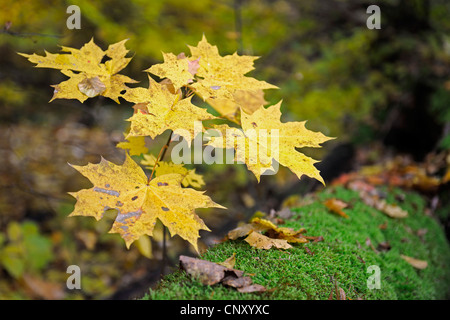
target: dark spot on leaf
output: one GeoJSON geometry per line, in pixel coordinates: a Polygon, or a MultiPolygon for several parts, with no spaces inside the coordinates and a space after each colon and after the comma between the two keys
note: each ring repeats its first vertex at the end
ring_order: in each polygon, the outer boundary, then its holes
{"type": "Polygon", "coordinates": [[[122,90],[121,92],[120,90],[120,94],[122,94],[122,95],[126,93],[126,90],[122,90]]]}
{"type": "Polygon", "coordinates": [[[135,186],[135,189],[139,189],[139,186],[135,186]]]}
{"type": "Polygon", "coordinates": [[[106,184],[105,187],[108,188],[110,187],[110,184],[106,184]]]}
{"type": "Polygon", "coordinates": [[[120,195],[120,193],[118,191],[112,190],[103,189],[103,188],[94,187],[93,190],[93,191],[103,193],[114,196],[119,197],[120,195]]]}
{"type": "Polygon", "coordinates": [[[257,127],[257,124],[254,122],[252,122],[252,126],[255,127],[257,127]]]}
{"type": "Polygon", "coordinates": [[[121,201],[117,201],[116,206],[120,207],[124,205],[123,204],[121,201]]]}
{"type": "Polygon", "coordinates": [[[169,208],[165,207],[161,207],[162,210],[167,212],[167,211],[171,210],[169,208]]]}
{"type": "Polygon", "coordinates": [[[133,201],[137,199],[138,197],[139,196],[134,196],[131,200],[133,201]]]}
{"type": "Polygon", "coordinates": [[[168,186],[168,183],[158,182],[157,185],[160,186],[168,186]]]}

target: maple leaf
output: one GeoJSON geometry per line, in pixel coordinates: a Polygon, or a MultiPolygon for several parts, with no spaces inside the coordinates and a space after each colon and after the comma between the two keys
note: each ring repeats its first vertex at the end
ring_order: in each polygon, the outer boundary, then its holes
{"type": "Polygon", "coordinates": [[[220,148],[236,148],[236,159],[241,162],[245,162],[249,170],[253,172],[259,182],[262,174],[267,170],[274,170],[273,165],[273,160],[288,168],[300,178],[304,174],[321,182],[324,183],[319,171],[314,165],[317,161],[296,150],[296,148],[311,147],[320,147],[320,144],[334,138],[327,137],[321,133],[308,130],[305,126],[306,121],[300,122],[291,122],[281,123],[280,101],[278,104],[265,108],[261,105],[253,114],[249,115],[241,110],[241,125],[242,129],[233,129],[225,125],[221,125],[214,127],[221,133],[222,137],[212,137],[208,144],[220,148]],[[237,139],[230,141],[224,138],[227,130],[232,130],[234,135],[237,139]],[[239,145],[239,141],[245,141],[245,146],[239,145]]]}
{"type": "Polygon", "coordinates": [[[189,46],[192,55],[191,59],[198,60],[199,67],[196,74],[197,81],[190,85],[204,100],[212,98],[224,98],[232,100],[234,92],[241,89],[248,90],[271,89],[277,87],[266,82],[257,80],[251,77],[244,76],[245,74],[254,69],[253,64],[258,57],[250,56],[241,56],[236,53],[222,57],[219,53],[217,46],[210,45],[204,35],[196,47],[189,46]]]}
{"type": "Polygon", "coordinates": [[[207,101],[215,110],[219,112],[221,116],[226,118],[234,122],[239,124],[241,122],[237,117],[237,113],[241,108],[246,114],[251,114],[255,111],[261,106],[267,104],[267,102],[264,98],[264,90],[236,90],[233,95],[233,99],[228,99],[224,98],[220,99],[208,99],[207,101]]]}
{"type": "Polygon", "coordinates": [[[293,247],[287,242],[289,241],[282,239],[276,239],[270,238],[257,232],[251,231],[250,234],[243,240],[245,241],[250,244],[250,245],[259,249],[263,249],[267,250],[273,247],[279,248],[282,249],[288,249],[293,247]]]}
{"type": "Polygon", "coordinates": [[[158,218],[167,227],[171,235],[178,235],[192,244],[197,251],[197,240],[201,229],[211,231],[195,213],[195,208],[208,208],[212,207],[223,208],[201,192],[190,188],[182,188],[180,184],[183,177],[179,174],[167,174],[154,178],[149,182],[142,168],[127,154],[123,165],[117,165],[102,158],[99,164],[89,164],[85,166],[72,166],[93,183],[92,188],[70,193],[77,200],[74,210],[69,216],[92,216],[97,220],[101,219],[105,210],[116,209],[118,213],[109,233],[119,233],[129,248],[132,243],[143,235],[151,235],[158,218]]]}
{"type": "Polygon", "coordinates": [[[124,95],[124,99],[130,102],[140,104],[139,112],[136,112],[132,117],[127,120],[131,122],[130,132],[127,137],[132,136],[149,136],[154,139],[157,135],[162,134],[165,130],[170,129],[181,136],[185,138],[189,145],[194,137],[195,130],[194,125],[194,121],[200,121],[213,119],[217,118],[205,110],[196,106],[191,103],[192,96],[181,100],[179,94],[172,94],[165,85],[161,85],[149,77],[150,89],[140,88],[133,88],[127,91],[124,95]]]}
{"type": "MultiPolygon", "coordinates": [[[[116,146],[118,148],[129,150],[129,154],[132,155],[136,155],[145,154],[148,152],[148,148],[145,147],[145,138],[144,136],[132,137],[132,136],[127,138],[128,141],[123,142],[119,142],[116,146]]],[[[123,135],[126,136],[126,134],[123,135]]]]}
{"type": "Polygon", "coordinates": [[[342,209],[346,208],[348,205],[348,204],[338,199],[334,198],[330,198],[324,202],[324,205],[331,211],[345,218],[349,218],[348,216],[342,209]]]}
{"type": "MultiPolygon", "coordinates": [[[[220,264],[181,255],[179,261],[180,268],[184,270],[187,274],[201,282],[202,284],[211,286],[220,283],[227,286],[236,288],[240,292],[244,293],[255,292],[262,292],[266,290],[264,286],[257,284],[253,284],[251,278],[247,276],[244,276],[244,271],[235,269],[234,266],[224,266],[220,264]]],[[[232,258],[234,258],[233,254],[232,258]]]]}
{"type": "Polygon", "coordinates": [[[110,98],[119,104],[120,91],[127,89],[126,83],[136,83],[136,81],[128,77],[117,73],[121,70],[130,62],[131,58],[125,58],[128,51],[125,47],[126,40],[110,45],[106,51],[104,51],[94,43],[92,39],[80,49],[76,49],[68,47],[62,46],[62,54],[53,54],[45,51],[45,56],[33,54],[31,55],[19,53],[33,63],[39,68],[47,68],[60,69],[63,74],[69,77],[69,79],[53,86],[55,88],[53,97],[50,101],[57,99],[76,99],[83,102],[90,97],[101,95],[110,98]],[[103,63],[101,62],[105,55],[111,59],[103,63]]]}
{"type": "Polygon", "coordinates": [[[171,53],[163,53],[164,63],[154,65],[145,71],[149,72],[158,76],[161,78],[166,78],[170,79],[174,86],[175,90],[192,82],[194,76],[192,67],[189,60],[185,56],[184,58],[180,58],[171,53]]]}
{"type": "Polygon", "coordinates": [[[154,171],[155,176],[158,176],[170,173],[175,173],[180,174],[183,178],[181,184],[185,187],[191,186],[195,188],[201,188],[205,183],[202,176],[196,173],[195,169],[188,169],[183,166],[183,164],[175,164],[170,161],[159,161],[157,164],[155,170],[154,167],[156,162],[156,158],[152,155],[144,155],[144,160],[141,161],[141,164],[147,166],[146,168],[154,171]]]}
{"type": "Polygon", "coordinates": [[[244,240],[252,246],[260,249],[264,249],[268,250],[272,247],[287,249],[293,247],[287,242],[294,243],[306,243],[310,241],[301,234],[307,231],[305,229],[295,230],[291,228],[277,226],[269,220],[258,218],[253,218],[251,222],[240,226],[228,232],[227,238],[233,240],[243,237],[247,237],[244,240]]]}

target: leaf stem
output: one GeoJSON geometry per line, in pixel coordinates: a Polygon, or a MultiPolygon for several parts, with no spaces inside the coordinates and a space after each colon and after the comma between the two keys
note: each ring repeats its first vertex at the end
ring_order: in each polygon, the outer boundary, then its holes
{"type": "Polygon", "coordinates": [[[148,185],[152,179],[157,165],[159,161],[162,161],[171,142],[173,132],[171,129],[170,134],[166,143],[161,149],[157,158],[154,166],[150,176],[147,182],[148,185]]]}
{"type": "Polygon", "coordinates": [[[166,241],[167,227],[165,226],[163,226],[163,235],[162,252],[161,271],[160,273],[161,277],[165,274],[165,270],[167,263],[167,239],[166,241]]]}
{"type": "MultiPolygon", "coordinates": [[[[148,185],[153,177],[156,167],[157,166],[159,161],[162,161],[171,142],[173,131],[171,130],[168,138],[167,141],[163,147],[162,147],[156,160],[152,171],[150,176],[147,182],[147,186],[148,185]]],[[[162,249],[161,270],[160,275],[163,276],[167,263],[167,243],[166,238],[167,230],[166,226],[163,225],[163,238],[162,249]]]]}

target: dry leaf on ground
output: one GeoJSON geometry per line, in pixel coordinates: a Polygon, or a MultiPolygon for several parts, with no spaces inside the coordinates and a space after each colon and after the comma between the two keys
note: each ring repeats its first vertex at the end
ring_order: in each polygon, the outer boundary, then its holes
{"type": "Polygon", "coordinates": [[[227,268],[234,268],[236,261],[236,257],[235,259],[236,253],[232,253],[234,254],[228,258],[224,261],[220,263],[217,263],[227,268]]]}
{"type": "Polygon", "coordinates": [[[239,288],[237,288],[238,291],[242,293],[249,293],[258,292],[262,292],[266,291],[266,288],[264,286],[257,284],[253,284],[251,285],[239,288]]]}
{"type": "Polygon", "coordinates": [[[420,269],[424,269],[428,266],[428,262],[424,260],[421,260],[407,256],[403,255],[401,255],[399,256],[415,268],[420,269]]]}
{"type": "Polygon", "coordinates": [[[220,283],[224,284],[224,285],[236,288],[240,292],[261,292],[266,290],[265,287],[257,284],[253,284],[251,278],[247,276],[245,276],[243,271],[225,267],[225,266],[205,260],[203,260],[182,255],[179,259],[181,269],[185,270],[189,275],[199,280],[203,285],[214,285],[220,283]]]}
{"type": "Polygon", "coordinates": [[[261,249],[269,249],[273,247],[284,249],[288,249],[293,247],[287,243],[306,243],[310,241],[305,236],[301,235],[307,231],[305,229],[295,230],[291,228],[277,226],[269,220],[258,218],[253,218],[250,223],[242,225],[230,231],[227,236],[227,239],[233,240],[247,236],[244,240],[252,246],[261,249]]]}
{"type": "Polygon", "coordinates": [[[246,238],[245,241],[250,244],[250,245],[259,249],[265,249],[267,250],[273,247],[275,247],[281,249],[288,249],[293,247],[286,241],[288,240],[270,238],[257,232],[252,231],[246,238]]]}
{"type": "Polygon", "coordinates": [[[42,280],[42,279],[30,275],[24,274],[23,279],[24,283],[27,289],[31,291],[31,293],[40,299],[53,300],[59,300],[64,298],[66,294],[60,283],[56,283],[42,280]]]}
{"type": "Polygon", "coordinates": [[[347,207],[349,205],[348,204],[341,200],[334,198],[332,198],[325,201],[324,204],[329,210],[345,218],[347,218],[349,217],[342,209],[347,207]]]}

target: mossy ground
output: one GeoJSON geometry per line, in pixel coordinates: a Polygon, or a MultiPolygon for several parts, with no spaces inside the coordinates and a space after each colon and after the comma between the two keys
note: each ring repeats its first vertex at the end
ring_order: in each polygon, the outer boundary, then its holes
{"type": "Polygon", "coordinates": [[[450,248],[442,228],[436,220],[424,214],[426,202],[419,194],[395,189],[386,191],[388,203],[396,203],[410,214],[406,219],[391,219],[381,212],[364,204],[357,193],[342,187],[325,189],[317,195],[316,201],[303,207],[290,209],[296,213],[283,225],[295,229],[306,228],[308,236],[324,236],[324,241],[305,244],[297,244],[290,250],[261,250],[250,247],[245,241],[228,241],[218,244],[207,250],[200,258],[215,262],[221,262],[236,252],[236,268],[244,271],[252,277],[253,282],[266,286],[269,290],[262,293],[240,293],[236,290],[222,285],[205,286],[182,271],[178,270],[164,278],[155,289],[151,289],[144,299],[228,299],[232,300],[253,299],[328,299],[335,286],[334,280],[345,292],[348,299],[449,299],[450,275],[450,248]],[[323,204],[324,200],[334,197],[351,204],[344,211],[349,215],[348,219],[330,213],[323,204]],[[368,289],[367,284],[368,277],[373,274],[366,271],[371,264],[379,266],[381,273],[381,289],[368,289]],[[428,267],[422,270],[416,269],[401,258],[400,254],[428,261],[428,267]],[[383,242],[389,242],[392,249],[376,253],[365,241],[369,238],[374,247],[383,242]],[[417,234],[418,229],[427,229],[426,233],[422,235],[417,234]],[[309,248],[315,255],[307,254],[305,246],[309,248]],[[405,199],[398,202],[400,196],[405,199]],[[387,228],[380,228],[384,223],[387,228]]]}

